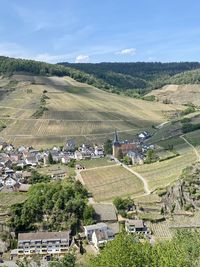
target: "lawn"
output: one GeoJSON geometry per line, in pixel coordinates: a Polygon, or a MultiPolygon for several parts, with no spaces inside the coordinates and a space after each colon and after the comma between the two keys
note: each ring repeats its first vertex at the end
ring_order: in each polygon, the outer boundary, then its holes
{"type": "Polygon", "coordinates": [[[126,196],[134,196],[139,195],[144,193],[143,183],[135,176],[130,172],[121,166],[113,166],[109,167],[105,167],[89,170],[81,171],[81,175],[86,186],[89,192],[93,193],[93,196],[96,201],[102,201],[111,200],[117,196],[125,197],[126,196]]]}
{"type": "Polygon", "coordinates": [[[196,161],[196,156],[192,149],[188,146],[184,151],[184,153],[179,156],[175,158],[163,161],[150,164],[147,164],[140,166],[133,167],[133,171],[134,170],[144,176],[144,177],[147,181],[150,189],[152,191],[160,187],[164,187],[168,185],[174,181],[178,179],[183,169],[187,166],[191,164],[196,161]]]}

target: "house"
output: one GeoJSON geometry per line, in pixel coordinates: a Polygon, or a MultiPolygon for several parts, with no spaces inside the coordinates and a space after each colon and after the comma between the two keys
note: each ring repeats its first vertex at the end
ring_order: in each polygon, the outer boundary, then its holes
{"type": "Polygon", "coordinates": [[[4,149],[5,152],[10,152],[14,150],[14,147],[12,145],[8,144],[4,149]]]}
{"type": "Polygon", "coordinates": [[[67,171],[66,171],[62,169],[58,169],[56,170],[52,170],[52,172],[51,177],[55,179],[65,178],[67,175],[67,171]]]}
{"type": "Polygon", "coordinates": [[[52,254],[55,255],[64,255],[68,252],[70,245],[70,232],[68,231],[62,232],[46,232],[24,233],[19,233],[18,236],[18,256],[35,255],[35,254],[46,255],[52,254]]]}
{"type": "Polygon", "coordinates": [[[76,150],[74,154],[74,158],[77,160],[82,160],[83,159],[83,155],[80,151],[76,150]]]}
{"type": "Polygon", "coordinates": [[[149,132],[144,131],[142,132],[138,135],[139,139],[143,140],[142,141],[149,138],[150,137],[152,136],[148,133],[149,132]]]}
{"type": "Polygon", "coordinates": [[[89,240],[87,241],[91,241],[92,239],[92,235],[95,230],[107,230],[108,228],[107,224],[103,223],[99,223],[91,225],[83,226],[84,230],[85,237],[89,240]]]}
{"type": "Polygon", "coordinates": [[[37,166],[38,162],[38,161],[35,156],[29,156],[25,159],[25,163],[30,166],[37,166]]]}
{"type": "Polygon", "coordinates": [[[17,183],[17,181],[13,178],[8,176],[4,178],[4,186],[7,188],[13,188],[17,183]]]}
{"type": "Polygon", "coordinates": [[[31,186],[30,184],[20,184],[18,188],[18,191],[21,192],[28,192],[28,191],[31,186]]]}
{"type": "Polygon", "coordinates": [[[100,229],[94,230],[94,231],[92,235],[92,239],[91,243],[93,244],[96,249],[98,249],[102,247],[108,242],[113,240],[115,236],[112,230],[108,228],[106,229],[100,229]]]}
{"type": "Polygon", "coordinates": [[[61,163],[66,164],[68,164],[70,161],[70,157],[67,155],[65,155],[61,157],[61,163]]]}
{"type": "Polygon", "coordinates": [[[129,233],[139,233],[148,234],[148,229],[147,227],[142,220],[138,220],[128,219],[125,222],[125,230],[129,233]]]}
{"type": "Polygon", "coordinates": [[[142,155],[136,152],[130,151],[127,153],[127,155],[130,159],[131,157],[132,163],[132,165],[140,165],[144,164],[144,161],[142,155]]]}
{"type": "Polygon", "coordinates": [[[98,157],[104,157],[104,152],[103,148],[96,146],[95,145],[94,155],[98,157]]]}
{"type": "Polygon", "coordinates": [[[76,147],[76,144],[74,140],[72,139],[68,140],[67,141],[65,147],[65,149],[68,151],[72,151],[70,152],[75,151],[76,147]]]}

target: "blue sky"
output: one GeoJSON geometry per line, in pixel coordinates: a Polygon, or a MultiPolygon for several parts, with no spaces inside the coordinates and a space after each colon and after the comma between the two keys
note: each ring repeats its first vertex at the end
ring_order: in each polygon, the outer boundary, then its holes
{"type": "Polygon", "coordinates": [[[116,62],[120,61],[124,62],[145,61],[159,61],[163,62],[176,61],[200,61],[200,1],[196,0],[56,0],[0,0],[1,5],[0,12],[0,55],[15,57],[29,58],[53,63],[62,61],[75,62],[99,62],[112,61],[116,62]]]}

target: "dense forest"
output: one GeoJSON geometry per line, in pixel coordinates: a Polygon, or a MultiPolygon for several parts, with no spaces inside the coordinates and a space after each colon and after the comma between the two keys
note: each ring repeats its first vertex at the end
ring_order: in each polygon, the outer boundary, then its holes
{"type": "Polygon", "coordinates": [[[20,232],[34,230],[47,230],[52,231],[67,230],[71,229],[74,234],[77,232],[81,223],[86,224],[93,223],[93,213],[94,211],[92,207],[87,205],[87,192],[80,182],[74,181],[73,179],[63,182],[38,183],[32,186],[29,191],[27,199],[24,203],[16,204],[11,207],[11,217],[9,224],[15,232],[20,232]]]}
{"type": "Polygon", "coordinates": [[[109,89],[109,85],[108,85],[103,81],[94,77],[94,76],[72,68],[73,67],[68,67],[56,64],[48,64],[48,63],[31,60],[22,59],[18,59],[0,56],[0,75],[4,75],[9,76],[16,73],[29,74],[33,75],[50,76],[69,76],[74,79],[80,82],[82,82],[93,85],[97,87],[102,89],[107,90],[109,89]]]}
{"type": "Polygon", "coordinates": [[[179,83],[187,83],[192,80],[194,83],[199,82],[200,78],[200,73],[196,71],[191,80],[190,71],[195,70],[200,68],[200,63],[196,62],[164,63],[157,62],[153,63],[138,62],[134,63],[99,63],[95,64],[89,63],[78,63],[74,64],[66,63],[59,63],[62,65],[67,67],[71,67],[84,72],[90,74],[99,79],[103,81],[116,89],[123,91],[132,89],[145,90],[150,90],[159,88],[164,85],[176,81],[179,83]],[[173,81],[173,77],[175,78],[173,81]],[[178,75],[175,77],[173,76],[178,75]]]}

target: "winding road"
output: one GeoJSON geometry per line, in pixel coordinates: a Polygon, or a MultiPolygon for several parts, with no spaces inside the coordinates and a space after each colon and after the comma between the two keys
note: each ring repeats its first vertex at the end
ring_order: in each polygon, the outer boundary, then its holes
{"type": "Polygon", "coordinates": [[[137,177],[143,182],[144,188],[145,193],[142,195],[140,196],[143,196],[151,194],[151,191],[149,189],[148,184],[145,178],[140,174],[133,170],[128,166],[124,164],[121,165],[130,172],[132,173],[137,177]]]}
{"type": "Polygon", "coordinates": [[[197,162],[199,162],[200,160],[200,155],[198,151],[183,135],[179,137],[184,140],[193,150],[195,153],[197,158],[197,162]]]}

